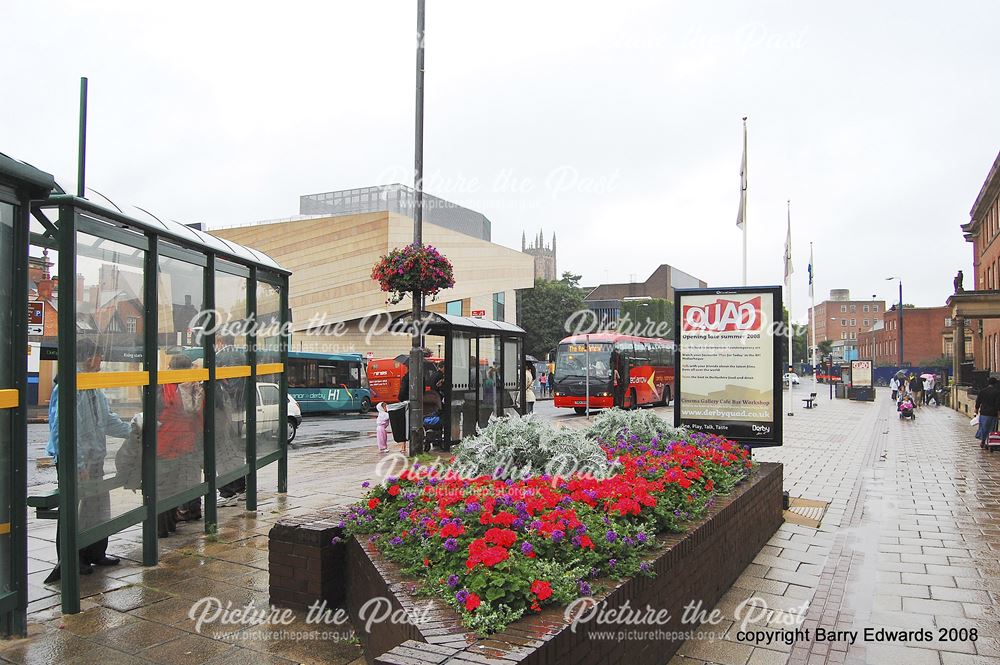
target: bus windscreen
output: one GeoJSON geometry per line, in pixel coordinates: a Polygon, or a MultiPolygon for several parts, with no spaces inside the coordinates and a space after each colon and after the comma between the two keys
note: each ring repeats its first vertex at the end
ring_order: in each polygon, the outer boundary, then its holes
{"type": "Polygon", "coordinates": [[[580,343],[559,344],[557,354],[555,375],[560,378],[585,377],[588,361],[590,368],[590,378],[595,379],[610,379],[612,343],[592,343],[588,344],[580,343]]]}

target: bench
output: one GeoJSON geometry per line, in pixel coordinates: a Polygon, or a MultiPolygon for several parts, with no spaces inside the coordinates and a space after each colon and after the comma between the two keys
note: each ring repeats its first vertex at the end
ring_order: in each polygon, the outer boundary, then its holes
{"type": "MultiPolygon", "coordinates": [[[[36,519],[58,519],[59,493],[58,487],[27,496],[26,505],[36,509],[36,519]]],[[[111,477],[94,481],[82,481],[79,486],[81,494],[88,495],[109,492],[124,485],[118,476],[111,477]]]]}
{"type": "Polygon", "coordinates": [[[802,400],[805,404],[805,409],[810,409],[815,408],[816,404],[815,404],[818,393],[814,392],[809,394],[809,398],[803,398],[802,400]]]}
{"type": "Polygon", "coordinates": [[[29,495],[27,498],[27,506],[32,507],[36,509],[36,517],[39,519],[56,519],[58,515],[59,494],[58,487],[35,495],[29,495]]]}

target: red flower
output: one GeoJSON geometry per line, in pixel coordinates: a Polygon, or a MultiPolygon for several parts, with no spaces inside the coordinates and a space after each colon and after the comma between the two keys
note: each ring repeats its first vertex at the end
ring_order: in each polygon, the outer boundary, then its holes
{"type": "Polygon", "coordinates": [[[382,501],[376,497],[374,497],[368,500],[368,506],[369,510],[374,510],[382,501]]]}
{"type": "Polygon", "coordinates": [[[400,489],[398,485],[394,484],[395,485],[390,486],[387,491],[389,495],[395,497],[400,493],[400,489]]]}
{"type": "Polygon", "coordinates": [[[552,596],[552,591],[551,584],[547,581],[536,580],[531,584],[530,591],[537,596],[539,601],[544,601],[552,596]]]}
{"type": "Polygon", "coordinates": [[[513,531],[506,529],[501,529],[493,527],[487,530],[484,536],[486,541],[509,549],[517,540],[517,534],[513,531]]]}
{"type": "Polygon", "coordinates": [[[465,603],[465,609],[470,612],[474,611],[480,606],[481,602],[480,597],[476,594],[470,592],[467,597],[465,603]]]}
{"type": "Polygon", "coordinates": [[[710,492],[714,490],[714,483],[712,479],[708,479],[705,484],[705,489],[710,492]]]}
{"type": "Polygon", "coordinates": [[[465,534],[465,527],[457,525],[451,522],[450,522],[441,528],[439,533],[440,537],[445,538],[456,537],[465,534]]]}

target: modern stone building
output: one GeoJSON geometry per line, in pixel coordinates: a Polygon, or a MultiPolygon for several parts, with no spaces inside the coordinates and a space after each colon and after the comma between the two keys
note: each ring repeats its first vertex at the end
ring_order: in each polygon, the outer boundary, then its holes
{"type": "MultiPolygon", "coordinates": [[[[376,212],[388,212],[412,218],[415,204],[415,189],[397,183],[388,185],[366,187],[300,196],[300,215],[340,216],[376,212]]],[[[491,240],[491,222],[483,214],[429,194],[425,192],[423,196],[423,221],[486,241],[491,240]]]]}
{"type": "Polygon", "coordinates": [[[534,257],[534,276],[536,280],[541,279],[551,281],[558,279],[559,275],[557,270],[556,249],[556,235],[553,233],[551,246],[545,246],[543,234],[540,229],[538,235],[528,244],[524,233],[522,231],[522,247],[521,251],[534,257]]]}
{"type": "MultiPolygon", "coordinates": [[[[214,235],[261,250],[292,272],[288,290],[292,309],[293,351],[372,353],[373,357],[391,357],[409,350],[410,338],[381,334],[379,321],[411,309],[409,297],[397,305],[386,305],[386,295],[371,278],[371,270],[379,257],[412,241],[412,219],[387,210],[275,222],[211,230],[214,235]]],[[[494,244],[465,232],[427,222],[423,226],[424,243],[437,247],[454,264],[456,285],[425,304],[427,311],[516,322],[516,291],[533,286],[533,258],[516,250],[494,244]]]]}
{"type": "Polygon", "coordinates": [[[588,289],[584,299],[588,308],[596,313],[598,318],[605,327],[618,322],[622,301],[628,299],[656,298],[674,301],[674,288],[707,288],[707,282],[667,264],[661,264],[644,282],[615,283],[604,284],[588,289]]]}

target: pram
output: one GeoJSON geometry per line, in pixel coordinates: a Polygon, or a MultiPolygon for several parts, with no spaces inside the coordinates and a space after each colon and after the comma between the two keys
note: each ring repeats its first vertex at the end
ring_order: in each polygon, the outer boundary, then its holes
{"type": "Polygon", "coordinates": [[[907,401],[904,396],[899,399],[897,403],[897,410],[899,414],[899,418],[902,420],[910,419],[911,420],[915,420],[915,406],[912,401],[907,401]]]}
{"type": "Polygon", "coordinates": [[[442,401],[440,395],[434,391],[430,391],[424,394],[423,406],[424,416],[423,420],[424,428],[424,438],[425,450],[430,451],[431,447],[436,445],[443,450],[447,450],[444,441],[444,422],[442,412],[442,401]]]}

